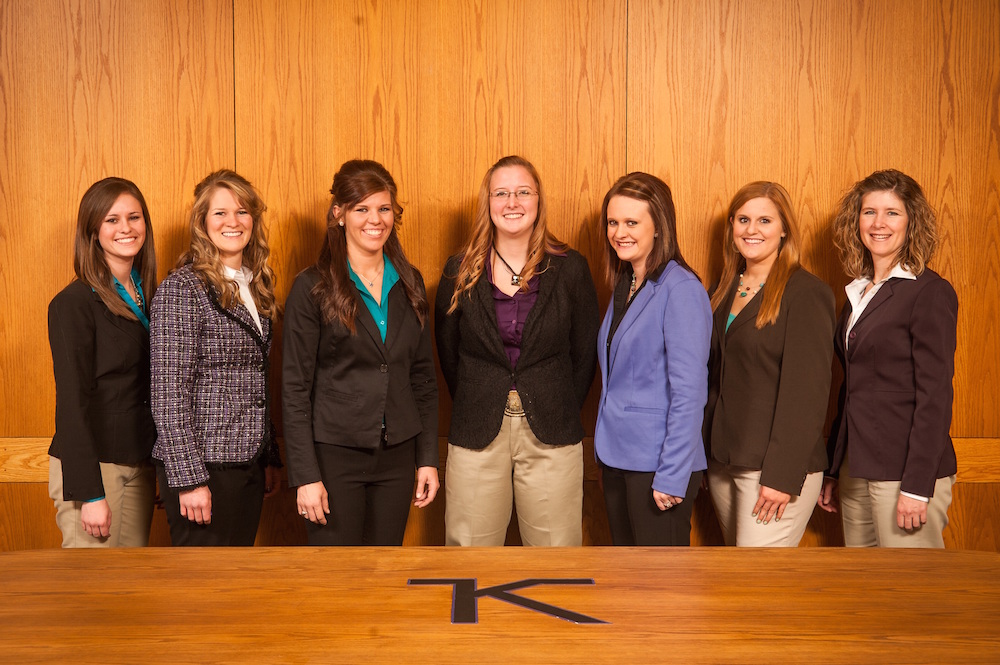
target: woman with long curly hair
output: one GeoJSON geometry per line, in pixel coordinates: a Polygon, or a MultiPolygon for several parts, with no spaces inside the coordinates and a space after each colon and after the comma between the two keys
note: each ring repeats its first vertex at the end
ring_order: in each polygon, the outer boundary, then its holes
{"type": "Polygon", "coordinates": [[[836,331],[835,348],[844,369],[838,412],[829,440],[830,468],[818,501],[820,508],[835,513],[838,489],[846,544],[850,546],[911,547],[944,547],[943,535],[958,465],[949,432],[952,414],[954,361],[957,339],[958,298],[950,283],[928,267],[938,240],[935,214],[919,185],[910,177],[896,170],[877,171],[860,181],[842,198],[833,229],[845,272],[855,279],[844,288],[848,297],[836,331]]]}
{"type": "Polygon", "coordinates": [[[290,485],[297,488],[297,511],[306,520],[310,545],[402,545],[412,494],[417,508],[430,504],[438,492],[437,391],[429,321],[429,308],[421,275],[406,258],[398,237],[403,210],[397,200],[397,185],[384,166],[372,160],[351,160],[343,164],[333,179],[326,237],[316,264],[297,275],[286,303],[283,354],[283,400],[285,435],[290,485]]]}
{"type": "Polygon", "coordinates": [[[174,546],[251,546],[255,540],[263,499],[278,491],[280,461],[271,423],[268,372],[275,299],[263,213],[267,208],[250,182],[230,169],[212,173],[196,186],[190,221],[190,247],[178,261],[178,267],[163,281],[152,304],[151,325],[152,407],[159,437],[153,451],[160,492],[166,511],[174,546]]]}
{"type": "Polygon", "coordinates": [[[581,408],[594,376],[598,309],[595,289],[586,260],[548,232],[546,200],[537,171],[530,162],[519,156],[504,156],[483,177],[472,232],[462,251],[446,262],[435,302],[436,341],[442,370],[453,400],[446,472],[446,545],[503,546],[515,502],[522,542],[527,545],[566,546],[582,544],[583,469],[581,408]]]}

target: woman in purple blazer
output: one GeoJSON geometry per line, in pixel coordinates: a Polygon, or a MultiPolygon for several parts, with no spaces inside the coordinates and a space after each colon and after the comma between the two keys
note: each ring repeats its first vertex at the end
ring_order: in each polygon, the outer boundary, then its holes
{"type": "Polygon", "coordinates": [[[825,511],[836,512],[835,492],[839,490],[846,545],[851,546],[911,547],[944,547],[943,536],[957,465],[950,435],[958,304],[953,286],[926,266],[937,244],[936,217],[917,182],[897,170],[877,171],[856,184],[843,198],[833,228],[846,273],[856,279],[845,287],[848,299],[836,330],[835,347],[846,375],[840,393],[839,410],[829,440],[831,466],[818,503],[825,511]]]}
{"type": "Polygon", "coordinates": [[[687,266],[677,244],[674,207],[669,187],[655,176],[636,172],[620,178],[606,195],[602,209],[602,227],[607,237],[606,272],[614,294],[598,335],[598,355],[602,384],[595,438],[596,454],[601,467],[604,495],[614,545],[689,545],[692,505],[707,465],[701,431],[706,395],[711,316],[708,297],[696,274],[687,266]]]}
{"type": "Polygon", "coordinates": [[[221,546],[254,544],[264,496],[278,491],[280,462],[271,427],[268,381],[269,355],[274,310],[273,275],[266,262],[269,252],[263,220],[265,205],[248,180],[228,169],[211,174],[196,186],[190,221],[191,246],[161,285],[152,304],[151,327],[152,405],[158,436],[154,450],[160,494],[168,516],[172,545],[221,546]]]}

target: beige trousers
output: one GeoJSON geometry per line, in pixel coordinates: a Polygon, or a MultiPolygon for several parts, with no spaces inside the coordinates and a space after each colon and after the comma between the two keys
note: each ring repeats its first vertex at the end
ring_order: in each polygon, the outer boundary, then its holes
{"type": "Polygon", "coordinates": [[[752,511],[759,497],[761,471],[732,466],[720,463],[709,458],[709,487],[726,545],[742,547],[796,547],[801,540],[817,502],[822,487],[823,472],[815,472],[807,475],[800,495],[791,497],[780,520],[771,520],[768,524],[757,523],[757,518],[752,515],[752,511]]]}
{"type": "Polygon", "coordinates": [[[499,435],[483,450],[472,450],[449,444],[445,478],[446,498],[446,544],[452,546],[503,546],[514,503],[517,509],[518,523],[523,544],[530,546],[580,546],[582,542],[583,450],[581,445],[553,446],[542,443],[532,433],[515,391],[511,391],[499,435]]]}
{"type": "Polygon", "coordinates": [[[944,548],[943,531],[948,523],[947,512],[952,499],[952,489],[955,479],[955,475],[937,479],[934,490],[927,507],[927,522],[918,529],[907,531],[899,527],[897,521],[897,503],[900,495],[901,481],[873,481],[850,476],[848,462],[845,456],[839,475],[839,490],[845,541],[847,547],[932,548],[944,548]]]}
{"type": "Polygon", "coordinates": [[[55,504],[57,525],[63,535],[62,548],[75,548],[144,547],[148,544],[155,497],[155,474],[151,464],[127,465],[100,463],[102,479],[112,517],[110,535],[105,538],[95,538],[83,530],[81,513],[83,501],[63,501],[63,485],[62,464],[60,460],[49,456],[49,494],[55,504]]]}

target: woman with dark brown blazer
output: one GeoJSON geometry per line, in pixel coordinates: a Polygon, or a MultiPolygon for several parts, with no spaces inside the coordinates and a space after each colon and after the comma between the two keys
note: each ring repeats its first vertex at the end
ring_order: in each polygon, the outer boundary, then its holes
{"type": "Polygon", "coordinates": [[[518,156],[505,156],[488,170],[482,182],[471,236],[462,252],[447,261],[435,301],[436,342],[442,371],[453,400],[446,472],[446,545],[503,546],[514,502],[524,545],[569,546],[582,544],[583,466],[581,407],[594,378],[598,309],[596,293],[586,260],[547,232],[546,201],[537,172],[530,162],[518,156]]]}
{"type": "Polygon", "coordinates": [[[62,532],[62,547],[134,547],[148,544],[156,484],[149,454],[157,437],[150,409],[149,335],[148,304],[156,289],[156,263],[152,229],[144,196],[132,181],[111,177],[92,184],[81,200],[76,228],[74,267],[77,278],[53,299],[48,309],[48,328],[56,386],[56,429],[50,448],[49,490],[56,507],[56,522],[62,532]]]}
{"type": "Polygon", "coordinates": [[[727,545],[765,547],[796,546],[803,535],[820,492],[826,459],[823,431],[830,386],[835,301],[830,288],[799,265],[799,232],[789,196],[781,184],[755,181],[738,190],[729,208],[727,232],[723,240],[724,269],[720,284],[710,300],[714,311],[704,439],[709,453],[708,485],[727,545]]]}
{"type": "Polygon", "coordinates": [[[196,186],[190,221],[190,247],[160,287],[151,309],[152,406],[159,436],[154,450],[160,494],[166,511],[173,546],[252,546],[255,540],[264,497],[278,491],[280,462],[271,424],[268,379],[270,349],[274,309],[273,275],[267,263],[269,252],[263,218],[266,207],[251,182],[229,169],[212,173],[196,186]]]}
{"type": "Polygon", "coordinates": [[[307,521],[309,545],[402,545],[411,501],[420,509],[434,501],[438,490],[437,392],[427,300],[421,275],[406,258],[399,239],[402,212],[394,179],[382,165],[370,160],[350,160],[334,176],[325,243],[315,265],[298,274],[285,305],[283,388],[284,429],[290,485],[297,488],[297,510],[307,521]]]}
{"type": "Polygon", "coordinates": [[[818,504],[825,510],[835,513],[838,488],[847,546],[944,547],[943,535],[958,465],[949,432],[952,414],[954,359],[956,347],[958,302],[953,286],[925,265],[932,257],[938,239],[935,215],[917,182],[898,170],[877,171],[856,184],[843,198],[834,225],[835,238],[847,274],[856,278],[845,289],[848,297],[837,328],[835,345],[845,376],[829,444],[831,466],[818,504]]]}

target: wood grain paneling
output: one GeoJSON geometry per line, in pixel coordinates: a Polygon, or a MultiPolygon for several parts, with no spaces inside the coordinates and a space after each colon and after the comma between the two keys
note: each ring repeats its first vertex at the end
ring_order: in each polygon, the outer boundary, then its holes
{"type": "Polygon", "coordinates": [[[35,0],[2,3],[0,10],[0,224],[0,372],[0,436],[38,436],[52,433],[55,395],[46,331],[47,302],[73,278],[73,239],[79,198],[94,181],[113,174],[134,180],[146,196],[162,269],[173,263],[181,247],[184,204],[195,184],[209,169],[232,164],[234,153],[231,2],[220,0],[164,0],[136,3],[35,0]]]}

